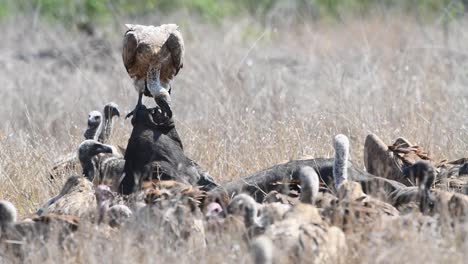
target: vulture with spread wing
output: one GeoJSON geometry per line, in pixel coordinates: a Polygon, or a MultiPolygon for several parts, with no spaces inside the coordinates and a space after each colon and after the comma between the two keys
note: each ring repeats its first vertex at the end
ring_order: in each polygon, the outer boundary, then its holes
{"type": "MultiPolygon", "coordinates": [[[[122,56],[124,64],[129,75],[134,80],[135,88],[139,95],[137,107],[141,105],[142,95],[153,97],[164,113],[171,117],[172,113],[170,106],[170,101],[171,81],[178,73],[183,66],[184,52],[184,42],[181,34],[178,30],[178,26],[174,24],[165,24],[157,27],[140,25],[126,24],[128,29],[124,36],[123,45],[122,56]]],[[[127,114],[127,117],[131,116],[134,112],[127,114]]]]}

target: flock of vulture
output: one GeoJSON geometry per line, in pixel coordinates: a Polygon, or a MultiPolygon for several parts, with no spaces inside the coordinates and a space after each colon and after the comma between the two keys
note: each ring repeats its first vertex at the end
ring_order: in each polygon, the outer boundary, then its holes
{"type": "Polygon", "coordinates": [[[251,252],[253,263],[299,262],[303,261],[317,263],[343,261],[348,249],[346,241],[347,234],[383,218],[396,221],[410,215],[415,223],[423,224],[438,215],[448,215],[454,225],[468,221],[468,160],[462,159],[450,162],[433,162],[422,149],[399,137],[391,146],[385,145],[375,134],[367,135],[364,148],[364,163],[367,170],[362,170],[350,160],[350,142],[345,135],[339,134],[332,139],[335,157],[292,160],[228,182],[219,183],[184,153],[183,146],[172,119],[171,100],[171,81],[183,66],[184,44],[176,25],[147,26],[127,25],[123,46],[123,61],[139,95],[136,108],[126,116],[131,118],[133,129],[125,149],[106,144],[111,136],[113,119],[121,115],[115,103],[105,105],[103,113],[96,111],[90,112],[83,142],[78,147],[78,151],[65,157],[52,168],[52,178],[81,165],[82,175],[69,176],[59,194],[46,201],[33,216],[18,221],[15,206],[7,201],[0,201],[0,257],[24,258],[24,246],[37,240],[52,240],[52,233],[59,234],[57,242],[62,248],[74,245],[67,243],[84,222],[97,226],[95,232],[103,232],[110,238],[121,230],[140,223],[164,231],[169,239],[181,239],[189,243],[208,244],[207,233],[221,234],[230,230],[241,232],[251,252]],[[149,109],[142,104],[142,95],[154,98],[157,106],[149,109]]]}

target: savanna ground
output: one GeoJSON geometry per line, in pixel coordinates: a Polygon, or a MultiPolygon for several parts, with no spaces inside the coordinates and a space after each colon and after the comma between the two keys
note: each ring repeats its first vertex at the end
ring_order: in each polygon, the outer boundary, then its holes
{"type": "MultiPolygon", "coordinates": [[[[0,198],[14,202],[22,217],[32,213],[44,202],[59,191],[67,175],[50,182],[49,171],[54,161],[62,155],[75,151],[82,139],[89,111],[102,109],[105,103],[112,101],[117,103],[124,114],[134,107],[137,97],[121,59],[121,39],[125,30],[124,23],[155,24],[178,23],[185,39],[186,53],[184,67],[174,81],[172,97],[176,123],[188,156],[197,161],[220,182],[239,177],[284,161],[305,156],[328,157],[333,155],[332,138],[338,132],[349,136],[352,144],[351,157],[362,166],[363,143],[367,133],[375,133],[388,143],[401,135],[423,147],[436,160],[468,157],[468,20],[462,17],[448,19],[444,10],[431,21],[381,8],[365,16],[343,16],[338,21],[302,19],[288,15],[289,10],[285,8],[265,16],[261,21],[250,15],[234,16],[213,23],[185,11],[124,18],[98,27],[92,36],[57,23],[47,23],[37,16],[19,15],[3,19],[0,25],[2,40],[0,44],[0,110],[0,198]]],[[[461,263],[468,258],[468,242],[460,233],[466,234],[468,227],[467,222],[454,230],[439,230],[437,235],[420,232],[414,227],[389,226],[377,227],[369,236],[372,243],[364,243],[359,235],[347,237],[351,250],[347,254],[347,263],[398,263],[405,262],[428,263],[461,263]]],[[[246,247],[235,234],[226,235],[206,248],[189,248],[185,245],[164,245],[162,236],[156,233],[141,240],[140,244],[125,239],[132,234],[123,233],[112,241],[93,239],[77,240],[83,250],[77,259],[69,262],[100,263],[105,259],[118,263],[125,260],[149,263],[177,260],[184,262],[250,262],[246,247]]],[[[130,121],[119,118],[110,143],[125,147],[131,130],[130,121]]],[[[67,257],[50,244],[50,262],[67,257]]]]}

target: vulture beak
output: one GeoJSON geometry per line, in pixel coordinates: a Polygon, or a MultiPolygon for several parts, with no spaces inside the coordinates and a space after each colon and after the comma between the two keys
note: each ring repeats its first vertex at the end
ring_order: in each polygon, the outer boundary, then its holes
{"type": "Polygon", "coordinates": [[[97,152],[102,153],[112,153],[113,151],[112,147],[109,146],[104,144],[101,144],[97,146],[97,152]]]}
{"type": "Polygon", "coordinates": [[[115,108],[114,111],[113,115],[114,113],[114,116],[120,117],[120,111],[119,110],[115,108]]]}

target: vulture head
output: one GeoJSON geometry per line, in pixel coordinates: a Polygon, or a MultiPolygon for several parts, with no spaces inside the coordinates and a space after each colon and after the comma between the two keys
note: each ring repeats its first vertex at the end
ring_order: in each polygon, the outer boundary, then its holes
{"type": "Polygon", "coordinates": [[[102,123],[103,119],[102,114],[98,111],[91,111],[88,115],[87,128],[84,134],[85,139],[96,139],[96,138],[100,133],[102,129],[102,123]]]}
{"type": "Polygon", "coordinates": [[[258,212],[257,204],[253,197],[247,194],[238,194],[232,199],[227,208],[227,211],[229,214],[243,216],[245,224],[247,228],[258,226],[258,222],[257,218],[258,212]]]}
{"type": "Polygon", "coordinates": [[[109,145],[104,144],[97,142],[99,141],[91,140],[85,140],[79,145],[78,152],[78,156],[80,160],[80,161],[90,159],[94,156],[101,153],[111,153],[113,152],[113,148],[109,145]]]}
{"type": "Polygon", "coordinates": [[[206,193],[206,195],[202,203],[202,211],[205,215],[205,217],[209,218],[226,217],[226,208],[229,202],[229,197],[227,193],[220,188],[219,189],[215,189],[206,193]]]}
{"type": "Polygon", "coordinates": [[[468,162],[466,163],[464,163],[459,169],[459,176],[466,175],[468,175],[468,162]]]}
{"type": "Polygon", "coordinates": [[[215,202],[210,202],[206,207],[205,217],[210,218],[215,217],[221,217],[224,212],[221,205],[219,203],[215,202]]]}
{"type": "Polygon", "coordinates": [[[358,182],[350,181],[348,182],[344,182],[344,183],[340,185],[339,189],[337,191],[337,195],[340,200],[358,201],[364,199],[367,195],[363,192],[362,187],[358,182]]]}
{"type": "Polygon", "coordinates": [[[430,194],[430,189],[434,182],[436,174],[434,167],[427,161],[423,160],[419,160],[412,165],[404,169],[403,173],[414,182],[415,182],[418,187],[419,206],[422,213],[427,213],[434,205],[432,198],[430,194]]]}
{"type": "Polygon", "coordinates": [[[4,200],[0,200],[0,230],[16,222],[17,216],[17,211],[14,205],[10,202],[4,200]]]}
{"type": "Polygon", "coordinates": [[[79,145],[78,152],[78,157],[82,167],[84,176],[91,181],[93,181],[96,168],[91,159],[96,155],[102,153],[113,153],[113,147],[108,145],[103,144],[95,140],[85,140],[79,145]]]}
{"type": "Polygon", "coordinates": [[[88,127],[91,128],[96,128],[100,125],[102,120],[102,116],[101,112],[97,111],[91,111],[88,115],[88,127]]]}
{"type": "Polygon", "coordinates": [[[112,102],[108,103],[104,106],[104,117],[107,119],[111,119],[116,116],[119,117],[120,117],[120,112],[116,103],[112,102]]]}

